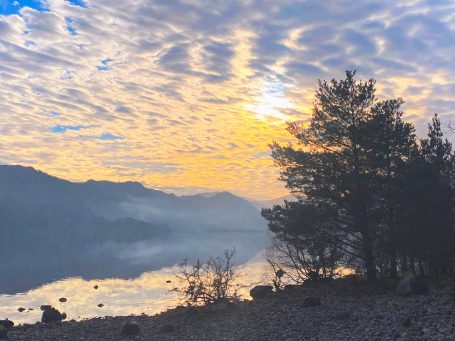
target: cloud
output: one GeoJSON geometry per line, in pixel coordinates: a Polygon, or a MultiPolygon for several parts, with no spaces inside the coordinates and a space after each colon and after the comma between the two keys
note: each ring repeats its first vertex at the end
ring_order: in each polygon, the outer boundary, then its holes
{"type": "Polygon", "coordinates": [[[272,161],[265,153],[271,140],[288,142],[291,138],[284,129],[285,119],[307,121],[310,115],[316,79],[340,78],[346,68],[356,68],[360,78],[375,77],[378,81],[379,97],[402,97],[406,100],[405,115],[416,123],[419,134],[423,134],[434,110],[448,123],[453,119],[452,106],[455,93],[455,31],[452,18],[455,13],[455,5],[450,1],[336,1],[282,0],[278,6],[276,1],[137,0],[133,1],[32,0],[13,2],[0,0],[0,131],[1,161],[32,165],[56,175],[74,180],[84,180],[87,173],[98,179],[144,181],[147,185],[171,188],[184,186],[230,190],[249,197],[272,197],[286,194],[272,161]],[[279,94],[267,91],[277,84],[281,85],[279,94]]]}
{"type": "Polygon", "coordinates": [[[161,56],[159,60],[159,65],[166,70],[173,72],[182,73],[186,73],[190,71],[189,64],[188,66],[189,60],[189,55],[188,51],[189,47],[186,43],[182,45],[177,45],[170,48],[165,51],[161,56]]]}
{"type": "Polygon", "coordinates": [[[322,69],[316,65],[295,61],[291,61],[293,62],[286,63],[285,66],[288,76],[295,77],[304,77],[309,75],[312,76],[319,76],[325,72],[322,69]]]}
{"type": "Polygon", "coordinates": [[[205,67],[211,74],[207,76],[207,80],[210,81],[218,82],[226,80],[231,76],[231,60],[234,56],[234,52],[232,44],[228,42],[215,42],[210,42],[203,47],[204,51],[203,54],[204,61],[203,62],[205,67]]]}

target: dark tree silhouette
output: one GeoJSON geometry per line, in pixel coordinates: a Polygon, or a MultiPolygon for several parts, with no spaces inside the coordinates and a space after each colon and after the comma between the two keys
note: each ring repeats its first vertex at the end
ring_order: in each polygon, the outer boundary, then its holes
{"type": "Polygon", "coordinates": [[[375,207],[377,208],[376,231],[382,233],[377,243],[382,243],[382,247],[386,251],[379,256],[390,271],[390,277],[397,278],[397,263],[398,259],[397,252],[397,225],[396,218],[400,193],[400,182],[403,178],[404,165],[411,159],[417,148],[413,125],[402,121],[403,113],[399,110],[404,100],[398,99],[378,102],[372,109],[372,116],[365,126],[366,131],[364,145],[367,151],[369,172],[374,187],[370,191],[374,193],[376,200],[375,207]]]}
{"type": "Polygon", "coordinates": [[[329,217],[335,214],[331,208],[320,209],[304,202],[286,202],[283,206],[276,206],[272,209],[264,210],[263,215],[270,223],[270,229],[276,236],[272,239],[273,249],[266,251],[266,259],[274,268],[275,272],[281,270],[294,282],[301,283],[307,280],[326,278],[334,276],[342,254],[341,250],[334,239],[335,235],[329,217]]]}
{"type": "Polygon", "coordinates": [[[443,136],[439,119],[436,115],[429,127],[428,138],[418,141],[413,124],[402,121],[402,99],[378,101],[375,97],[375,82],[372,78],[366,82],[355,80],[355,71],[347,71],[345,80],[319,81],[315,94],[316,99],[311,120],[308,126],[295,123],[288,123],[288,130],[296,139],[297,143],[284,146],[275,143],[271,144],[273,158],[281,173],[281,179],[300,201],[264,210],[262,214],[269,222],[269,228],[275,235],[275,253],[281,255],[280,262],[295,267],[299,280],[314,272],[323,277],[339,264],[360,264],[365,271],[368,280],[376,280],[378,270],[384,276],[397,277],[399,271],[419,269],[420,273],[441,274],[451,271],[454,258],[454,195],[455,159],[451,144],[443,136]]]}
{"type": "Polygon", "coordinates": [[[272,154],[278,167],[282,170],[281,175],[288,188],[295,194],[305,195],[305,200],[317,209],[329,206],[337,212],[331,219],[331,223],[344,232],[346,237],[339,242],[349,246],[349,252],[363,259],[368,278],[374,281],[376,273],[373,249],[374,233],[370,219],[371,211],[374,206],[374,199],[371,194],[371,183],[368,171],[368,153],[362,143],[367,139],[365,126],[372,116],[371,108],[375,99],[375,81],[371,79],[365,82],[355,81],[355,72],[346,71],[346,79],[339,81],[333,80],[329,83],[321,80],[315,94],[316,99],[311,122],[308,128],[304,128],[300,124],[292,123],[288,125],[289,132],[295,136],[298,142],[298,147],[291,145],[283,147],[276,143],[272,144],[272,154]]]}

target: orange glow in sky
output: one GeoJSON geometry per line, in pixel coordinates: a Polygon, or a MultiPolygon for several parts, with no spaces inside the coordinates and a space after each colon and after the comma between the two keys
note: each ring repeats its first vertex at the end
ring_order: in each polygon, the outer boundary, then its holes
{"type": "Polygon", "coordinates": [[[84,1],[38,0],[25,5],[20,2],[0,2],[0,163],[32,166],[56,176],[71,180],[103,179],[117,181],[137,180],[150,187],[184,194],[207,191],[227,190],[248,198],[271,199],[287,194],[270,157],[269,144],[275,140],[286,144],[291,138],[285,130],[286,121],[309,121],[317,79],[343,78],[344,69],[357,69],[359,78],[377,78],[380,97],[402,97],[406,100],[405,117],[415,123],[420,134],[424,133],[426,124],[434,112],[438,112],[444,124],[450,124],[455,92],[453,65],[455,53],[454,5],[447,1],[429,6],[425,1],[383,3],[323,1],[232,1],[177,0],[173,1],[84,1]]]}

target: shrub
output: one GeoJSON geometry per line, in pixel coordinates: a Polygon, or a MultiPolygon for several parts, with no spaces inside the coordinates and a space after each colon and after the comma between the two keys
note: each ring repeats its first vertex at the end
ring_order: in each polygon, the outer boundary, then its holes
{"type": "Polygon", "coordinates": [[[239,267],[232,261],[236,250],[225,250],[222,256],[211,258],[204,264],[198,259],[194,265],[189,265],[187,259],[179,265],[179,270],[176,276],[179,282],[178,286],[171,291],[178,293],[184,304],[189,306],[194,305],[203,305],[222,302],[231,302],[240,298],[238,291],[242,288],[240,285],[235,283],[239,275],[239,267]]]}

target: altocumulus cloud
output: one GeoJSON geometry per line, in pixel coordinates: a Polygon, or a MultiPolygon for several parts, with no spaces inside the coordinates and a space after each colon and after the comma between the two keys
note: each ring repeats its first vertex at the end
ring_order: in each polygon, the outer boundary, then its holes
{"type": "Polygon", "coordinates": [[[268,142],[290,138],[283,129],[285,119],[307,121],[313,100],[313,89],[318,78],[342,77],[345,68],[356,68],[362,78],[376,77],[380,86],[379,96],[400,96],[407,100],[405,112],[417,125],[419,134],[424,132],[426,123],[435,110],[446,124],[451,121],[455,92],[455,4],[451,1],[419,0],[412,1],[372,0],[354,2],[350,0],[306,1],[179,0],[96,1],[92,0],[0,0],[0,130],[1,159],[7,162],[29,160],[30,164],[57,175],[83,181],[88,173],[95,178],[137,179],[151,186],[173,188],[184,185],[210,189],[224,188],[249,196],[273,196],[284,189],[276,180],[276,171],[266,152],[268,142]],[[266,90],[278,82],[283,91],[271,94],[266,90]],[[111,159],[121,160],[121,166],[110,163],[111,159]],[[90,127],[73,123],[90,122],[90,127]]]}

